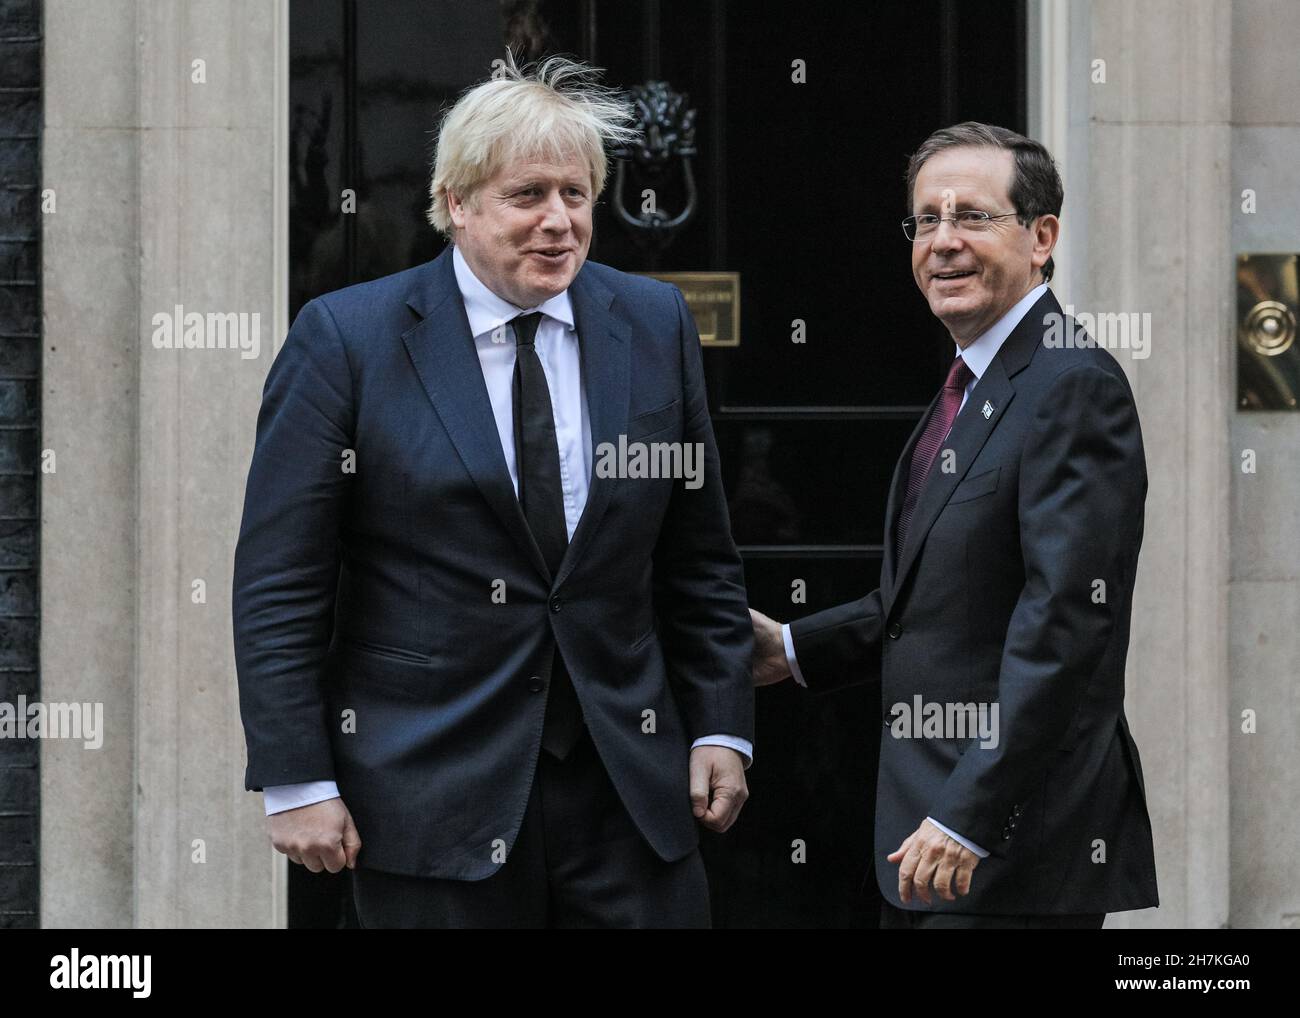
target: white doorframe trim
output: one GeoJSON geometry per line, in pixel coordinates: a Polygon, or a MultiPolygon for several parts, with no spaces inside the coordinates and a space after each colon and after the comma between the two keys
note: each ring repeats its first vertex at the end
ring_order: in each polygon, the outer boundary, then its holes
{"type": "Polygon", "coordinates": [[[1029,0],[1027,12],[1027,134],[1045,145],[1056,161],[1067,196],[1062,211],[1062,232],[1053,255],[1055,269],[1051,288],[1063,305],[1070,297],[1072,264],[1069,252],[1067,230],[1070,188],[1067,176],[1068,135],[1069,15],[1067,0],[1029,0]]]}

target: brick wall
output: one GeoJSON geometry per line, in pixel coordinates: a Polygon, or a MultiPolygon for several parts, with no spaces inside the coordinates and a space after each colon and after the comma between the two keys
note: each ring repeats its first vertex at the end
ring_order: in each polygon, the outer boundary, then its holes
{"type": "MultiPolygon", "coordinates": [[[[0,0],[0,704],[17,705],[19,695],[30,701],[39,698],[39,477],[41,368],[40,181],[42,23],[40,0],[0,0]]],[[[39,797],[38,744],[33,740],[0,737],[0,928],[31,928],[39,925],[39,797]]]]}

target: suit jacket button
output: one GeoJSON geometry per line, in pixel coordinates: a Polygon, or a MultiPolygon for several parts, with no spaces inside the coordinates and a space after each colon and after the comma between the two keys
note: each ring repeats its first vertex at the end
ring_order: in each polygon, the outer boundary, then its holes
{"type": "Polygon", "coordinates": [[[900,624],[896,622],[890,624],[888,631],[888,636],[892,639],[898,639],[902,632],[902,628],[900,624]]]}
{"type": "Polygon", "coordinates": [[[530,692],[540,692],[544,689],[545,685],[544,681],[538,676],[532,676],[529,680],[528,687],[530,692]]]}
{"type": "Polygon", "coordinates": [[[552,613],[559,613],[561,609],[561,600],[559,596],[555,596],[550,599],[549,607],[552,613]]]}
{"type": "Polygon", "coordinates": [[[1002,836],[1002,840],[1010,840],[1011,834],[1011,829],[1003,827],[1002,836]]]}

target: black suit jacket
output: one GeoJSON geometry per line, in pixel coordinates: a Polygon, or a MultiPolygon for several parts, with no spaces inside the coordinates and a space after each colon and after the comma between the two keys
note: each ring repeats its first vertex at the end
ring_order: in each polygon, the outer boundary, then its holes
{"type": "Polygon", "coordinates": [[[690,489],[684,480],[592,477],[588,501],[557,575],[550,575],[513,490],[448,249],[429,264],[313,299],[298,315],[266,381],[235,561],[233,615],[241,710],[248,746],[246,787],[334,779],[362,837],[361,866],[416,876],[479,879],[492,874],[519,831],[537,762],[554,647],[563,655],[599,754],[634,822],[661,859],[680,859],[699,841],[688,790],[689,744],[698,737],[722,732],[753,740],[752,641],[741,563],[732,540],[705,392],[698,335],[678,289],[587,261],[570,286],[594,448],[617,440],[704,443],[704,484],[690,489]]]}
{"type": "Polygon", "coordinates": [[[1158,905],[1152,838],[1139,755],[1122,710],[1132,593],[1142,535],[1147,480],[1139,420],[1127,379],[1114,358],[1079,331],[1074,346],[1045,344],[1049,317],[1063,313],[1049,290],[1032,307],[1004,343],[960,412],[919,497],[900,558],[892,547],[914,447],[925,423],[918,424],[895,470],[886,516],[886,549],[879,588],[860,600],[797,621],[790,626],[795,655],[810,690],[828,690],[863,682],[879,683],[884,727],[895,723],[894,704],[998,703],[999,738],[996,748],[982,748],[975,738],[898,738],[882,732],[873,861],[883,896],[897,907],[926,908],[918,899],[904,907],[896,890],[899,867],[885,859],[929,816],[992,853],[975,868],[970,894],[950,903],[934,895],[934,910],[986,914],[1073,914],[1143,908],[1158,905]],[[945,450],[951,450],[952,472],[943,472],[945,450]]]}

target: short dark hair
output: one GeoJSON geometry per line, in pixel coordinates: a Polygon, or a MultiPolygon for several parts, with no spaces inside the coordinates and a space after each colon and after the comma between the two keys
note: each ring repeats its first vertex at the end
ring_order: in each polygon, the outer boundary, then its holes
{"type": "MultiPolygon", "coordinates": [[[[1055,164],[1049,152],[1041,143],[1006,128],[973,121],[965,122],[937,130],[929,136],[909,159],[906,176],[908,215],[912,213],[915,181],[922,165],[930,158],[943,150],[961,147],[982,147],[1008,150],[1014,154],[1014,169],[1008,196],[1016,211],[1018,222],[1027,226],[1038,216],[1048,214],[1059,217],[1063,201],[1063,186],[1055,164]]],[[[1050,280],[1054,272],[1054,262],[1050,255],[1042,270],[1044,281],[1050,280]]]]}

